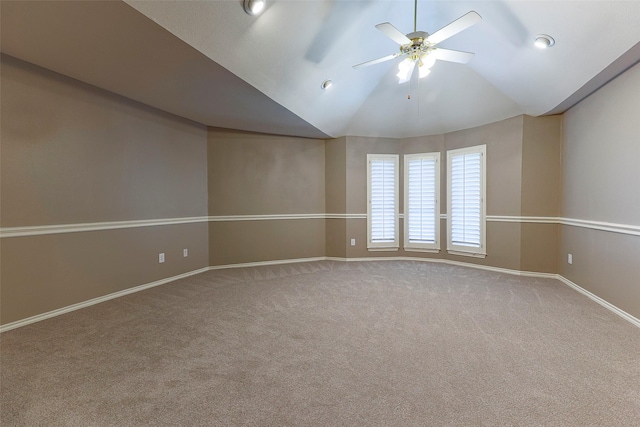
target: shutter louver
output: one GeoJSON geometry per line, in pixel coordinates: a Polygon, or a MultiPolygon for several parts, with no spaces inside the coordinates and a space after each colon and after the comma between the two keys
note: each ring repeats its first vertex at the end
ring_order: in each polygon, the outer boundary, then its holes
{"type": "Polygon", "coordinates": [[[409,243],[436,243],[436,216],[439,222],[439,213],[436,213],[436,160],[432,158],[416,158],[409,160],[405,167],[408,167],[408,193],[407,218],[406,225],[408,228],[408,237],[409,243]]]}
{"type": "Polygon", "coordinates": [[[454,155],[451,160],[451,192],[450,196],[451,228],[451,242],[456,245],[475,247],[481,247],[481,223],[482,201],[481,178],[481,153],[475,153],[454,155]]]}
{"type": "Polygon", "coordinates": [[[396,199],[396,181],[395,161],[386,159],[371,160],[371,183],[370,181],[371,189],[371,242],[395,242],[396,236],[395,223],[396,225],[396,199]]]}

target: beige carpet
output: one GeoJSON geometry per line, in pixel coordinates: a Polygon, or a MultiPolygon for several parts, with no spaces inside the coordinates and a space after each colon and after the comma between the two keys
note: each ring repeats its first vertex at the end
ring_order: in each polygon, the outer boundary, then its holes
{"type": "Polygon", "coordinates": [[[517,277],[461,267],[417,262],[310,263],[213,271],[1,334],[0,421],[1,426],[121,426],[161,425],[268,426],[596,426],[640,426],[640,330],[557,281],[517,277]]]}

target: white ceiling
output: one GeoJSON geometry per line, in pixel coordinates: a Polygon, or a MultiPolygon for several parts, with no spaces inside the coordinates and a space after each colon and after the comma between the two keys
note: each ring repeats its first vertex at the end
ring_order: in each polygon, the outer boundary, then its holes
{"type": "Polygon", "coordinates": [[[418,29],[432,33],[472,9],[483,17],[482,22],[443,42],[440,47],[475,52],[475,58],[467,65],[438,61],[427,78],[400,86],[395,76],[397,60],[355,70],[352,65],[397,52],[397,45],[374,28],[377,23],[390,22],[406,34],[413,31],[413,0],[322,0],[270,0],[264,13],[256,18],[244,13],[241,0],[213,1],[138,1],[13,2],[2,0],[2,52],[206,125],[269,133],[315,137],[350,135],[404,137],[441,133],[466,128],[522,114],[538,115],[563,111],[640,58],[640,1],[418,1],[418,29]],[[534,35],[541,33],[552,34],[557,44],[544,52],[533,47],[534,35]],[[327,78],[335,85],[324,92],[320,84],[327,78]]]}

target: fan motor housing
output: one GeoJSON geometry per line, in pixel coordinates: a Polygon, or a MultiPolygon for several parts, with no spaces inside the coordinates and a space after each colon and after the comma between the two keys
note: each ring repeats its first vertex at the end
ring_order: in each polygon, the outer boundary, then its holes
{"type": "Polygon", "coordinates": [[[426,53],[430,50],[431,45],[427,40],[429,33],[422,31],[416,31],[406,35],[411,41],[411,43],[400,46],[400,51],[404,54],[414,55],[422,53],[426,53]]]}

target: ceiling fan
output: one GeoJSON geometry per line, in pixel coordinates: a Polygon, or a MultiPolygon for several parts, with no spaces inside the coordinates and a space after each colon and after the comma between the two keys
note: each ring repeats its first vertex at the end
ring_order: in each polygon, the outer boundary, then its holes
{"type": "Polygon", "coordinates": [[[420,78],[426,77],[429,73],[436,60],[442,60],[460,63],[468,63],[474,55],[473,53],[440,48],[436,47],[439,43],[472,26],[482,20],[481,16],[473,10],[469,12],[432,34],[416,30],[417,10],[417,0],[414,1],[414,32],[404,35],[398,29],[388,22],[379,24],[375,27],[388,37],[400,45],[399,52],[353,66],[354,69],[360,68],[391,60],[398,57],[406,57],[398,66],[399,71],[397,75],[401,84],[410,80],[417,64],[420,78]]]}

